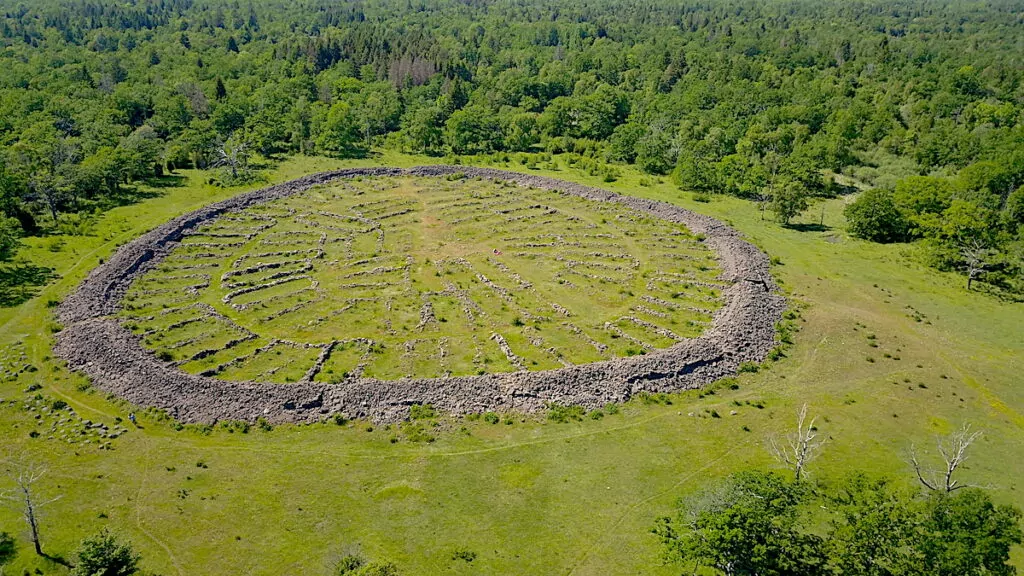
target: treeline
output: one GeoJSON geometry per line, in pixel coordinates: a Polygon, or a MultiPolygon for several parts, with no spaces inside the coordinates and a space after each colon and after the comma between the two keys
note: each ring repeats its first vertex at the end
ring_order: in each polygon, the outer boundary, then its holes
{"type": "MultiPolygon", "coordinates": [[[[648,173],[670,175],[685,189],[768,200],[787,195],[827,195],[837,191],[830,173],[844,173],[873,186],[892,187],[905,176],[928,175],[951,179],[974,165],[1018,166],[1024,146],[1022,68],[1018,40],[1024,33],[1024,10],[1011,0],[972,4],[911,0],[880,2],[746,0],[674,2],[532,0],[397,2],[135,0],[43,0],[26,4],[3,0],[0,11],[0,208],[9,219],[0,228],[31,233],[55,225],[64,213],[101,209],[124,193],[124,185],[183,167],[223,167],[226,179],[246,178],[249,154],[309,153],[354,156],[378,146],[438,155],[528,151],[567,152],[603,162],[632,163],[648,173]]],[[[1024,171],[1014,167],[1000,184],[999,206],[991,206],[1005,234],[985,243],[1006,257],[1021,244],[1021,215],[1009,206],[1010,195],[1024,183],[1024,171]]],[[[1020,275],[1020,266],[1007,264],[1003,284],[1020,275]]]]}
{"type": "Polygon", "coordinates": [[[770,451],[790,472],[786,476],[752,469],[740,472],[678,502],[675,514],[659,518],[652,532],[661,539],[665,560],[681,564],[692,574],[824,576],[1016,575],[1016,568],[1010,564],[1011,550],[1024,541],[1021,525],[1022,513],[1016,506],[997,504],[986,490],[961,481],[960,475],[972,445],[983,435],[966,424],[946,439],[937,439],[938,467],[930,467],[911,445],[909,458],[919,485],[915,490],[900,482],[859,472],[841,478],[813,481],[808,478],[807,465],[819,455],[826,441],[808,415],[806,403],[799,412],[796,429],[783,438],[769,438],[770,451]]]}
{"type": "Polygon", "coordinates": [[[772,473],[749,471],[734,474],[723,483],[681,502],[675,516],[661,518],[653,531],[663,543],[666,559],[693,574],[825,576],[832,575],[883,576],[922,576],[945,575],[972,576],[1017,574],[1010,562],[1011,549],[1022,542],[1021,511],[1013,506],[995,504],[987,492],[978,488],[923,493],[902,487],[898,482],[856,474],[834,482],[793,481],[772,473]]]}

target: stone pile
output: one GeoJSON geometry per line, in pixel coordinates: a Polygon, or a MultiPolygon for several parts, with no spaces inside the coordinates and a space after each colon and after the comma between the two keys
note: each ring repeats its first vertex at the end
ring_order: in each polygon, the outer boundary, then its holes
{"type": "Polygon", "coordinates": [[[445,166],[424,166],[405,170],[396,168],[348,169],[322,173],[233,197],[179,217],[121,247],[108,261],[96,268],[56,311],[65,328],[57,335],[56,354],[93,379],[95,386],[141,406],[157,406],[183,422],[266,419],[272,422],[310,422],[334,413],[383,421],[405,419],[412,404],[430,404],[443,411],[459,414],[489,411],[538,411],[551,402],[581,405],[588,409],[626,400],[640,392],[657,393],[696,388],[735,373],[742,362],[761,362],[775,345],[775,327],[786,305],[771,277],[767,256],[722,222],[670,204],[618,195],[608,191],[550,178],[485,168],[445,166]],[[158,264],[190,231],[231,213],[288,196],[337,179],[380,176],[446,176],[456,173],[548,190],[592,200],[617,203],[647,215],[684,225],[720,255],[723,306],[714,313],[712,326],[699,337],[641,355],[555,369],[469,376],[386,380],[351,377],[338,384],[305,381],[284,385],[251,381],[226,381],[209,376],[188,374],[143,348],[138,337],[114,319],[125,293],[135,279],[158,264]]]}

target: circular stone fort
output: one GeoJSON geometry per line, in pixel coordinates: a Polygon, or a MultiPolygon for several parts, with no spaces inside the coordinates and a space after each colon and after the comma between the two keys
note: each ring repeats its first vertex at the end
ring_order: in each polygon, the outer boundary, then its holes
{"type": "Polygon", "coordinates": [[[138,405],[158,407],[183,422],[266,419],[272,422],[309,422],[334,413],[386,422],[405,418],[413,404],[428,404],[452,414],[541,410],[551,403],[595,408],[637,395],[697,388],[736,372],[742,362],[760,362],[775,345],[775,326],[786,305],[770,275],[767,256],[720,221],[665,203],[639,199],[555,179],[485,168],[428,165],[409,169],[373,168],[332,171],[245,193],[179,217],[121,247],[60,305],[56,353],[101,388],[138,405]]]}

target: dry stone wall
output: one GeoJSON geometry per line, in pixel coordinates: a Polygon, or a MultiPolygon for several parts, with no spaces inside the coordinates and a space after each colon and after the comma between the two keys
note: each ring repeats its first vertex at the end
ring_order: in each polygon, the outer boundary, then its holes
{"type": "Polygon", "coordinates": [[[786,305],[769,273],[768,257],[721,221],[667,203],[640,199],[557,179],[486,168],[447,166],[426,166],[407,169],[389,168],[346,169],[322,173],[239,195],[180,216],[125,245],[99,267],[58,307],[57,314],[65,329],[58,333],[55,352],[73,368],[87,374],[100,389],[117,395],[137,405],[160,407],[182,422],[266,419],[272,422],[310,422],[334,413],[391,422],[407,417],[411,404],[430,404],[443,411],[459,414],[493,411],[537,412],[551,402],[595,408],[610,402],[623,402],[639,392],[668,392],[696,388],[735,373],[743,361],[761,362],[775,344],[775,327],[786,305]],[[185,235],[200,225],[249,207],[285,197],[337,179],[365,176],[446,176],[456,173],[544,189],[593,200],[617,203],[659,218],[684,225],[718,253],[722,274],[724,306],[715,312],[712,325],[702,336],[642,355],[542,371],[522,371],[474,376],[386,380],[359,377],[336,384],[305,382],[287,385],[248,381],[229,381],[185,372],[142,347],[140,340],[112,316],[119,311],[124,294],[135,279],[161,261],[185,235]]]}

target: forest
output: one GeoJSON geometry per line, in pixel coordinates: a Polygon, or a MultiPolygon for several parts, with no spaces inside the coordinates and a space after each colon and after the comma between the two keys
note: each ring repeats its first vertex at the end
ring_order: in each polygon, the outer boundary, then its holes
{"type": "Polygon", "coordinates": [[[555,153],[615,180],[617,164],[630,164],[701,196],[723,194],[747,198],[773,210],[784,226],[818,197],[859,192],[846,211],[851,234],[876,242],[916,242],[927,262],[1008,295],[1024,292],[1024,92],[1020,38],[1024,37],[1024,10],[1018,2],[735,0],[594,0],[584,3],[561,0],[434,1],[231,0],[1,0],[0,19],[0,257],[11,257],[21,236],[83,230],[97,213],[133,200],[133,183],[158,181],[185,167],[206,169],[225,186],[260,177],[255,165],[294,154],[354,157],[385,149],[431,154],[453,161],[467,155],[512,155],[526,165],[555,153]]]}

